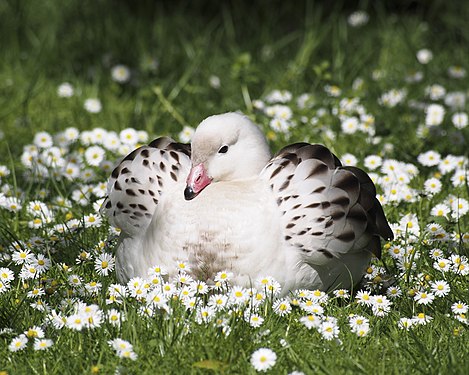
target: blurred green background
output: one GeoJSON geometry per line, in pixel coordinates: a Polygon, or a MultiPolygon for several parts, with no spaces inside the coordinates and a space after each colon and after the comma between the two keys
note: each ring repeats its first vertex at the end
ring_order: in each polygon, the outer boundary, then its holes
{"type": "Polygon", "coordinates": [[[438,69],[453,64],[465,65],[467,61],[469,3],[461,1],[266,1],[245,2],[239,1],[157,1],[104,0],[64,1],[0,0],[0,125],[3,139],[7,141],[14,154],[40,130],[54,132],[69,126],[85,129],[97,126],[117,130],[131,126],[155,134],[180,132],[183,124],[194,126],[208,115],[237,109],[249,112],[250,100],[258,98],[273,88],[288,89],[294,93],[321,92],[327,83],[348,87],[357,76],[369,76],[372,69],[387,71],[386,76],[367,92],[372,107],[381,91],[403,85],[405,73],[418,66],[414,52],[421,48],[430,48],[435,54],[434,61],[425,73],[438,75],[440,83],[451,89],[451,81],[442,82],[438,69]],[[132,79],[127,85],[120,85],[111,80],[110,69],[117,64],[124,64],[131,69],[132,79]],[[361,28],[348,28],[347,16],[357,9],[366,10],[370,16],[369,23],[361,28]],[[56,96],[57,86],[63,82],[69,82],[77,89],[73,100],[66,103],[56,96]],[[89,97],[97,97],[103,102],[103,111],[98,116],[83,112],[83,101],[89,97]],[[216,90],[208,84],[212,74],[220,79],[220,87],[216,90]]]}

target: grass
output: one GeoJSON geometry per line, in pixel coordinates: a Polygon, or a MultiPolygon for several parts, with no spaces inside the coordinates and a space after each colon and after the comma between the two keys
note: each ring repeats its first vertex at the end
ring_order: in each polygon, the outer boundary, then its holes
{"type": "MultiPolygon", "coordinates": [[[[24,207],[14,212],[0,206],[0,266],[12,270],[15,277],[0,294],[0,374],[116,373],[256,373],[249,360],[256,349],[267,346],[278,355],[271,373],[289,373],[295,370],[316,374],[369,373],[464,373],[469,366],[467,321],[456,319],[450,306],[458,301],[469,303],[467,295],[468,276],[452,271],[442,272],[434,268],[430,250],[439,247],[445,256],[468,257],[468,214],[434,217],[431,209],[452,197],[469,198],[467,178],[456,187],[451,180],[452,173],[444,174],[435,166],[423,166],[416,157],[429,150],[466,157],[466,164],[459,167],[467,172],[468,128],[456,129],[450,118],[456,112],[467,112],[467,105],[457,109],[425,95],[426,86],[442,84],[448,92],[466,92],[465,79],[450,78],[448,68],[456,65],[468,70],[464,47],[469,41],[469,32],[464,25],[469,6],[436,1],[425,3],[400,1],[388,6],[374,2],[295,3],[262,1],[251,7],[240,3],[194,2],[67,1],[59,3],[47,0],[41,2],[9,1],[0,2],[0,41],[3,47],[0,57],[0,161],[11,173],[0,177],[4,197],[17,196],[24,207]],[[382,317],[353,298],[332,298],[324,305],[325,315],[338,318],[339,339],[327,340],[314,328],[308,330],[299,320],[306,313],[298,307],[281,317],[268,299],[258,313],[266,320],[256,329],[244,321],[242,308],[218,314],[213,322],[199,324],[195,310],[186,310],[176,298],[168,301],[172,314],[159,312],[149,319],[138,314],[142,303],[129,296],[119,305],[107,305],[108,287],[116,281],[114,273],[102,276],[94,268],[96,258],[103,252],[112,253],[116,241],[107,224],[84,228],[85,215],[96,212],[92,203],[100,198],[92,193],[84,206],[72,199],[74,191],[105,181],[110,172],[83,163],[80,169],[91,169],[96,175],[88,182],[79,177],[68,180],[61,177],[33,178],[35,172],[20,162],[24,146],[30,145],[40,130],[54,135],[72,125],[81,131],[97,128],[118,132],[129,127],[146,131],[151,137],[170,134],[176,139],[184,126],[195,127],[206,115],[239,109],[254,118],[268,134],[273,150],[294,141],[323,142],[342,158],[351,152],[363,168],[366,156],[374,155],[415,165],[419,173],[399,188],[415,189],[414,201],[390,200],[385,182],[378,183],[390,223],[405,222],[407,214],[415,214],[420,231],[414,238],[408,226],[393,243],[385,244],[382,260],[374,260],[372,271],[378,274],[368,284],[374,295],[385,295],[389,282],[400,287],[403,294],[382,317]],[[47,314],[32,307],[28,292],[41,286],[45,289],[44,303],[69,317],[76,299],[98,306],[105,315],[113,306],[127,318],[118,328],[104,318],[100,326],[79,331],[68,328],[57,329],[45,324],[47,314]],[[343,133],[337,112],[343,98],[356,98],[375,119],[376,136],[343,133]],[[256,106],[256,99],[264,100],[273,89],[288,90],[294,97],[288,104],[296,124],[287,134],[271,129],[271,117],[256,106]],[[17,246],[52,260],[51,268],[39,278],[21,280],[21,267],[8,259],[17,246]],[[12,339],[34,326],[41,326],[54,345],[45,351],[34,351],[31,338],[26,349],[14,353],[7,348],[12,339]],[[426,306],[417,303],[414,295],[437,279],[449,282],[452,291],[426,306]],[[53,222],[36,228],[28,227],[33,218],[26,206],[36,198],[46,203],[53,212],[53,222]],[[442,103],[446,112],[442,125],[425,127],[425,112],[414,103],[442,103]],[[131,342],[138,360],[119,358],[107,342],[118,336],[131,342]],[[370,332],[360,338],[348,327],[349,314],[360,314],[370,319],[370,332]],[[406,89],[405,99],[394,108],[380,104],[378,99],[391,89],[406,89]],[[121,85],[111,78],[111,68],[121,63],[131,68],[131,81],[121,85]],[[404,330],[397,325],[400,318],[429,314],[433,321],[404,330]],[[347,22],[348,15],[358,8],[369,12],[369,24],[354,29],[347,22]],[[403,267],[387,252],[392,245],[407,248],[410,267],[403,267]],[[94,280],[102,285],[96,295],[69,281],[72,272],[88,283],[94,280]],[[424,228],[433,222],[441,225],[449,239],[441,242],[424,228]],[[424,182],[435,175],[443,185],[436,195],[425,193],[424,182]],[[86,98],[99,98],[104,108],[95,115],[82,107],[86,98]],[[419,64],[415,56],[421,48],[431,48],[434,58],[428,65],[419,64]],[[56,87],[70,81],[76,92],[71,98],[59,98],[56,87]],[[51,227],[77,218],[77,227],[58,234],[51,227]],[[69,198],[71,206],[63,210],[56,206],[56,197],[69,198]],[[308,92],[310,106],[298,106],[295,99],[308,92]],[[408,77],[417,71],[424,73],[422,81],[410,83],[408,77]],[[338,97],[326,94],[327,85],[342,89],[338,97]],[[220,88],[209,85],[211,76],[219,77],[220,88]],[[38,236],[42,243],[27,244],[38,236]],[[358,76],[364,80],[361,87],[356,86],[358,76]]],[[[82,154],[89,146],[81,141],[68,145],[65,157],[82,154]]],[[[106,159],[114,163],[120,156],[116,151],[106,150],[106,159]]],[[[206,302],[207,297],[199,296],[198,303],[206,302]]],[[[378,178],[387,174],[378,170],[378,178]]]]}

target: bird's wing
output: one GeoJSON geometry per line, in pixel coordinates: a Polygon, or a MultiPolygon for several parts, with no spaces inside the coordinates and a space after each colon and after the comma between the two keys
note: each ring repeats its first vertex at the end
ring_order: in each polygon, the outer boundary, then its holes
{"type": "Polygon", "coordinates": [[[342,166],[338,158],[322,145],[312,145],[305,143],[297,143],[284,148],[277,153],[261,172],[261,177],[268,182],[277,199],[277,205],[282,214],[282,221],[285,241],[299,250],[303,258],[310,265],[324,265],[334,259],[353,252],[367,250],[379,257],[381,253],[380,237],[391,239],[393,235],[380,204],[376,197],[375,186],[367,174],[358,168],[342,166]]]}
{"type": "Polygon", "coordinates": [[[107,185],[107,196],[102,206],[102,212],[107,215],[111,224],[119,228],[125,233],[132,236],[140,233],[148,227],[160,199],[166,189],[170,189],[177,184],[184,183],[190,169],[190,145],[178,143],[166,136],[153,141],[147,146],[143,146],[135,150],[125,157],[113,171],[107,185]]]}

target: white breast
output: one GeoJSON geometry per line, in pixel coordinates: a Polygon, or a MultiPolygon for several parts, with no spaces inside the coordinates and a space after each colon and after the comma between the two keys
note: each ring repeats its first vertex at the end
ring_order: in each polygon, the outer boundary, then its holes
{"type": "Polygon", "coordinates": [[[294,253],[286,254],[280,226],[280,215],[271,191],[265,183],[257,179],[227,182],[210,184],[198,197],[190,201],[184,199],[182,186],[170,192],[166,192],[157,209],[143,242],[143,252],[148,267],[158,264],[166,267],[174,273],[177,260],[188,260],[193,275],[202,280],[211,280],[219,270],[230,270],[239,277],[235,282],[246,284],[263,275],[269,275],[277,278],[280,282],[285,281],[285,264],[294,264],[294,253]]]}

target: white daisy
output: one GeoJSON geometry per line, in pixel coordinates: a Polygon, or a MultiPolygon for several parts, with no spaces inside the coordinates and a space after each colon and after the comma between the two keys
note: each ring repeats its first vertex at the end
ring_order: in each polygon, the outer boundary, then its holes
{"type": "Polygon", "coordinates": [[[446,281],[442,280],[438,280],[431,283],[431,289],[437,297],[444,297],[449,294],[450,290],[451,290],[450,286],[446,281]]]}
{"type": "Polygon", "coordinates": [[[425,124],[428,126],[436,126],[440,125],[443,121],[445,110],[443,106],[439,104],[431,104],[426,108],[425,113],[426,113],[425,124]]]}
{"type": "Polygon", "coordinates": [[[254,367],[256,371],[260,371],[264,372],[272,368],[276,364],[277,357],[276,353],[272,350],[268,348],[260,348],[253,352],[250,359],[250,364],[254,367]]]}
{"type": "Polygon", "coordinates": [[[60,84],[57,89],[57,95],[62,98],[68,98],[73,96],[74,94],[74,90],[73,86],[69,83],[67,82],[63,82],[65,83],[60,84]]]}
{"type": "Polygon", "coordinates": [[[130,77],[130,71],[128,67],[124,65],[120,64],[115,66],[111,69],[111,73],[112,79],[116,82],[121,83],[125,83],[129,81],[130,77]]]}
{"type": "Polygon", "coordinates": [[[100,100],[96,98],[90,98],[85,100],[84,105],[85,110],[91,113],[95,114],[101,112],[102,108],[102,105],[100,100]]]}
{"type": "Polygon", "coordinates": [[[53,345],[53,341],[51,339],[47,339],[43,338],[42,339],[36,338],[34,342],[34,343],[33,347],[35,351],[40,351],[45,350],[49,348],[53,345]]]}
{"type": "Polygon", "coordinates": [[[416,56],[419,63],[424,65],[429,63],[433,58],[433,52],[428,49],[422,49],[418,51],[417,52],[416,56]]]}
{"type": "Polygon", "coordinates": [[[458,113],[453,114],[452,118],[452,122],[454,126],[458,129],[462,129],[468,126],[468,116],[466,113],[462,112],[458,112],[458,113]]]}

